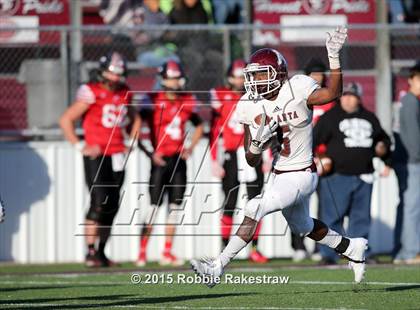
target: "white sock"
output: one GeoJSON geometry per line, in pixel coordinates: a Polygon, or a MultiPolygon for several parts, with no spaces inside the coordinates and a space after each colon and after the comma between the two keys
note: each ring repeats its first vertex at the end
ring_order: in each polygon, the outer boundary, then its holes
{"type": "Polygon", "coordinates": [[[317,242],[321,244],[326,245],[331,248],[335,249],[340,243],[343,237],[341,235],[334,231],[330,229],[329,228],[327,235],[322,239],[318,241],[317,242]]]}
{"type": "Polygon", "coordinates": [[[219,260],[220,259],[223,266],[224,267],[245,247],[248,243],[243,240],[243,239],[236,235],[235,235],[233,236],[232,236],[227,245],[219,256],[219,260]]]}

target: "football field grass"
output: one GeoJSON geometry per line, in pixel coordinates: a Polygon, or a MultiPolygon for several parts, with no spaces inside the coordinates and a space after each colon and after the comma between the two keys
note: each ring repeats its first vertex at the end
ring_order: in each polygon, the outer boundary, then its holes
{"type": "Polygon", "coordinates": [[[77,264],[41,266],[0,265],[0,309],[10,308],[15,309],[72,309],[87,308],[106,309],[110,308],[191,309],[320,309],[420,309],[420,267],[383,265],[369,266],[365,284],[356,285],[352,283],[352,272],[342,266],[338,269],[324,268],[303,265],[290,267],[283,263],[274,262],[263,266],[258,266],[243,262],[235,262],[226,272],[230,278],[222,277],[222,283],[210,289],[202,284],[190,284],[185,282],[194,281],[194,275],[186,266],[178,270],[163,269],[154,265],[143,271],[128,264],[109,270],[100,269],[92,272],[77,264]],[[234,282],[245,281],[272,282],[259,284],[245,283],[226,283],[225,279],[234,282]],[[133,285],[132,278],[137,283],[140,276],[142,283],[133,285]],[[280,281],[288,281],[280,285],[280,281]]]}

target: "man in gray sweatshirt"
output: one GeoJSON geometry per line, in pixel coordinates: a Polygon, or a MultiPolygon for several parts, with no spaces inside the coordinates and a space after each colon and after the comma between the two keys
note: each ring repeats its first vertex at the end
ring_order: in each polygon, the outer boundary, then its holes
{"type": "Polygon", "coordinates": [[[409,91],[402,99],[402,106],[400,112],[400,134],[403,146],[406,148],[408,155],[408,162],[407,166],[408,174],[407,187],[404,193],[404,202],[403,219],[401,241],[402,246],[393,263],[420,264],[420,189],[420,98],[420,61],[415,66],[410,69],[410,75],[408,80],[409,86],[409,91]]]}

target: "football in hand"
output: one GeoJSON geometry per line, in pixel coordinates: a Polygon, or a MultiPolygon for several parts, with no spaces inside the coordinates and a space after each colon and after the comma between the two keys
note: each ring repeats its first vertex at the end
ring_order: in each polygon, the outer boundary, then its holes
{"type": "MultiPolygon", "coordinates": [[[[257,115],[254,119],[254,124],[258,126],[258,128],[261,124],[263,116],[263,114],[261,114],[257,115]]],[[[270,116],[266,115],[266,117],[265,124],[263,125],[268,125],[270,122],[272,118],[270,116]]]]}

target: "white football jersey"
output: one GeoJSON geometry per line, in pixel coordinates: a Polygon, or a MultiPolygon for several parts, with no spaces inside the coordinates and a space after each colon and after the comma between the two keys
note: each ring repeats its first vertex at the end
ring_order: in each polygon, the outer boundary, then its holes
{"type": "MultiPolygon", "coordinates": [[[[312,117],[313,111],[307,105],[307,99],[319,86],[315,80],[308,76],[304,75],[295,75],[283,84],[276,99],[272,101],[261,98],[257,100],[249,99],[250,95],[248,93],[242,96],[237,106],[237,114],[240,122],[254,128],[258,128],[254,121],[255,117],[265,112],[269,116],[278,120],[283,132],[283,137],[280,154],[275,160],[274,164],[274,168],[278,170],[299,170],[310,166],[313,160],[312,147],[312,117]]],[[[255,130],[250,131],[255,133],[255,130]]]]}

